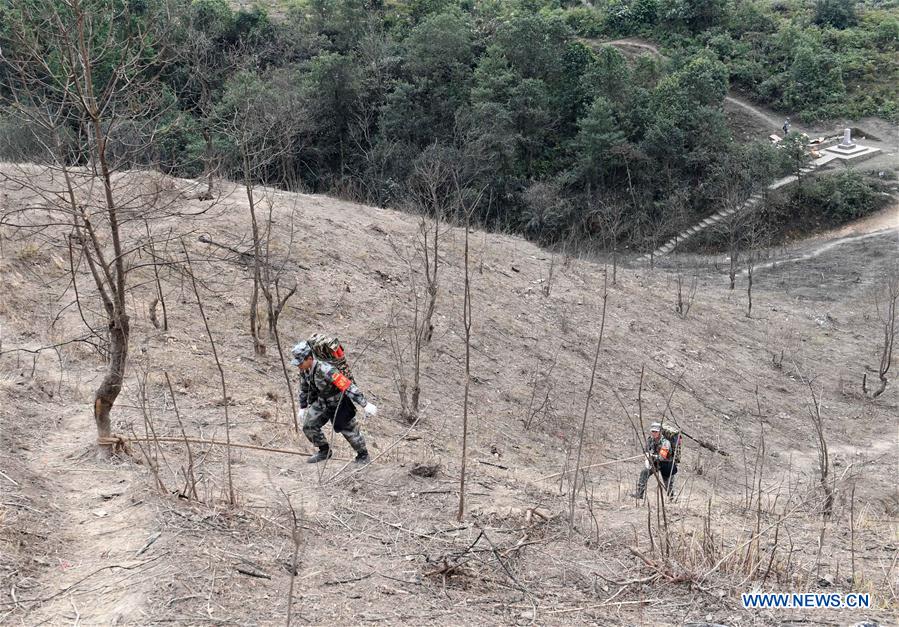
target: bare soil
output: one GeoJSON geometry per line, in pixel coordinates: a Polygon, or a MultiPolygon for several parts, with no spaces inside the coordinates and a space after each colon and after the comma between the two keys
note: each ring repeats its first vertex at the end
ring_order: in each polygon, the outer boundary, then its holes
{"type": "MultiPolygon", "coordinates": [[[[197,495],[185,489],[189,454],[184,443],[139,441],[152,429],[161,437],[180,437],[173,400],[190,438],[224,440],[224,408],[209,344],[190,285],[176,265],[161,268],[170,330],[154,329],[148,311],[156,291],[148,265],[133,270],[131,368],[114,413],[116,432],[130,439],[133,457],[111,462],[96,459],[90,402],[105,365],[85,337],[69,276],[65,226],[29,229],[0,226],[0,447],[0,624],[280,624],[286,620],[292,584],[292,622],[319,624],[785,624],[796,620],[847,625],[867,618],[888,625],[897,613],[897,425],[899,386],[894,379],[876,401],[861,394],[861,376],[878,362],[882,330],[874,303],[895,255],[889,240],[846,246],[757,275],[752,318],[745,315],[745,284],[732,293],[713,271],[699,275],[689,315],[676,315],[674,271],[620,268],[609,293],[604,336],[582,452],[582,472],[569,529],[570,476],[599,327],[605,266],[590,260],[557,257],[516,237],[472,231],[473,338],[469,452],[465,515],[458,522],[463,370],[461,229],[444,228],[434,339],[425,347],[421,420],[413,427],[401,419],[389,339],[394,330],[404,344],[412,321],[412,276],[407,262],[419,228],[414,216],[316,196],[266,191],[261,204],[272,207],[273,253],[301,287],[280,320],[285,347],[315,331],[335,333],[345,344],[360,386],[383,411],[363,425],[375,462],[359,472],[344,467],[352,451],[337,435],[335,460],[307,466],[308,443],[296,433],[275,343],[268,337],[269,355],[254,357],[246,320],[252,273],[236,254],[197,241],[200,234],[239,250],[249,249],[249,216],[244,189],[222,182],[215,203],[198,202],[191,182],[132,172],[117,179],[117,194],[141,186],[167,196],[182,215],[153,222],[153,234],[170,242],[163,254],[180,262],[178,235],[190,249],[228,384],[231,441],[293,451],[296,455],[233,447],[231,469],[238,503],[228,505],[224,446],[191,444],[197,495]],[[641,466],[634,425],[664,417],[728,453],[720,456],[687,441],[676,498],[661,515],[655,485],[644,504],[627,497],[641,466]],[[753,590],[871,592],[874,605],[868,610],[743,610],[738,593],[753,590]],[[808,381],[822,404],[836,498],[833,517],[823,519],[808,381]],[[440,466],[433,478],[409,474],[419,462],[440,466]]],[[[46,222],[50,202],[6,180],[0,211],[19,222],[46,222]]],[[[85,320],[102,329],[102,317],[83,267],[77,279],[85,320]]],[[[2,173],[58,190],[60,183],[36,168],[3,164],[2,173]]],[[[127,227],[129,241],[138,242],[143,224],[136,220],[127,227]]]]}

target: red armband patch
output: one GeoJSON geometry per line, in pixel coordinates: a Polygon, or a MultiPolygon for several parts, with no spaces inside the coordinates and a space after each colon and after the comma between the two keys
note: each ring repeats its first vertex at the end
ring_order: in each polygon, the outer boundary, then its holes
{"type": "Polygon", "coordinates": [[[342,392],[344,392],[350,387],[351,383],[349,379],[339,371],[332,376],[332,384],[336,387],[342,392]]]}

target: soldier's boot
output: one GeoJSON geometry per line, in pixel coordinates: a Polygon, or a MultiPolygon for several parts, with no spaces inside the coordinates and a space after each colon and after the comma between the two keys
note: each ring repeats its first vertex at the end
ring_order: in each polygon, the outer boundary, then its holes
{"type": "Polygon", "coordinates": [[[635,492],[630,493],[629,496],[633,498],[639,499],[643,499],[645,497],[645,493],[649,476],[649,470],[643,470],[638,480],[637,485],[635,492]]]}
{"type": "Polygon", "coordinates": [[[362,465],[367,464],[370,460],[365,441],[357,424],[354,422],[349,430],[340,431],[357,454],[354,463],[362,465]]]}
{"type": "Polygon", "coordinates": [[[315,454],[311,456],[307,459],[307,463],[313,464],[327,460],[332,457],[332,453],[329,447],[322,447],[315,454]]]}

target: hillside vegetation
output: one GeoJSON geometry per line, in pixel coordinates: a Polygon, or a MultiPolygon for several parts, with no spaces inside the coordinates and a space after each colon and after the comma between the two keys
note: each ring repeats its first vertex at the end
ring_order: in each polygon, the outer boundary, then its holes
{"type": "Polygon", "coordinates": [[[664,43],[668,52],[677,57],[686,57],[705,52],[727,65],[731,84],[760,103],[769,105],[788,116],[798,117],[807,122],[838,117],[858,118],[877,115],[896,122],[899,109],[899,6],[894,2],[856,2],[852,0],[819,0],[815,2],[769,1],[731,2],[724,0],[611,0],[595,3],[593,9],[575,8],[564,12],[582,33],[592,36],[616,36],[640,34],[664,43]]]}
{"type": "MultiPolygon", "coordinates": [[[[289,189],[325,192],[379,206],[403,206],[436,214],[446,211],[428,190],[445,194],[454,176],[479,194],[473,219],[493,229],[516,232],[541,242],[570,247],[646,248],[725,203],[741,199],[791,168],[790,156],[767,145],[767,132],[748,144],[735,142],[721,106],[730,85],[777,78],[768,101],[795,90],[801,69],[758,78],[767,60],[738,61],[746,45],[724,33],[706,45],[700,34],[682,43],[666,62],[645,54],[630,64],[619,50],[581,41],[578,16],[589,10],[602,17],[602,9],[563,9],[537,3],[392,3],[375,7],[356,0],[288,4],[270,14],[260,8],[233,11],[224,0],[131,3],[118,0],[83,0],[95,15],[112,15],[94,30],[98,87],[111,78],[118,57],[103,53],[102,31],[140,47],[140,65],[129,79],[153,96],[127,104],[128,94],[116,95],[107,112],[114,114],[108,149],[124,163],[151,165],[176,175],[192,177],[212,173],[289,189]]],[[[85,136],[72,103],[56,98],[58,137],[50,142],[48,126],[33,117],[37,102],[64,83],[61,66],[53,61],[40,76],[22,76],[21,68],[57,59],[63,42],[47,36],[42,2],[0,4],[0,42],[6,63],[0,65],[0,94],[7,106],[0,115],[0,155],[17,162],[43,160],[48,144],[80,161],[86,158],[73,143],[85,136]]],[[[802,62],[821,72],[826,66],[810,58],[802,62]]],[[[829,89],[842,104],[851,99],[829,89]]],[[[679,32],[660,22],[659,30],[679,32]]],[[[829,75],[820,80],[838,88],[829,75]]],[[[892,65],[870,61],[882,70],[892,65]]]]}

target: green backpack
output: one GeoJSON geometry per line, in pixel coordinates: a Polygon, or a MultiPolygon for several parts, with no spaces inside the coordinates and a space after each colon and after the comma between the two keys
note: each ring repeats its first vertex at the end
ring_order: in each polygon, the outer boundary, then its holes
{"type": "Polygon", "coordinates": [[[334,366],[344,375],[353,382],[354,380],[347,362],[344,350],[338,338],[317,333],[311,336],[307,341],[311,348],[316,359],[326,362],[334,366]]]}
{"type": "Polygon", "coordinates": [[[674,425],[662,422],[661,431],[662,436],[668,440],[671,446],[671,458],[674,463],[681,463],[682,438],[680,429],[674,425]]]}

